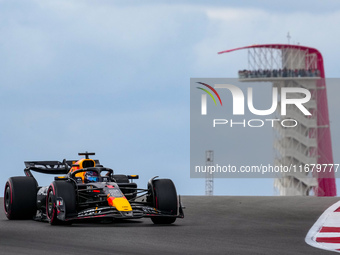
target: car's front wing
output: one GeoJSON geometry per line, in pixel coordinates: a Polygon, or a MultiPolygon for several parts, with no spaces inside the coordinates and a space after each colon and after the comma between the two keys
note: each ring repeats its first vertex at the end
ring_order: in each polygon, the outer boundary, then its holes
{"type": "Polygon", "coordinates": [[[75,215],[65,215],[65,209],[63,203],[58,203],[57,210],[58,213],[57,218],[62,221],[69,221],[85,219],[98,218],[106,218],[129,219],[135,219],[145,217],[169,217],[184,218],[183,209],[182,211],[182,206],[179,207],[179,211],[176,215],[163,212],[152,207],[144,205],[132,205],[132,211],[119,211],[113,207],[106,206],[104,207],[100,207],[90,208],[83,210],[79,212],[75,215]]]}

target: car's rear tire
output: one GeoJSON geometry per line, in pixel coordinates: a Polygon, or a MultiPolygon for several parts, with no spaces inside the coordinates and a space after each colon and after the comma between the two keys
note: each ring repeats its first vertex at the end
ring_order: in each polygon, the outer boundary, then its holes
{"type": "Polygon", "coordinates": [[[37,207],[36,209],[37,191],[37,184],[36,180],[32,177],[27,177],[23,176],[21,177],[13,177],[9,178],[5,185],[4,200],[4,205],[5,213],[8,219],[12,220],[21,219],[33,219],[36,213],[37,207]]]}
{"type": "Polygon", "coordinates": [[[168,216],[156,216],[150,218],[154,224],[171,224],[176,221],[176,217],[174,217],[177,213],[178,206],[176,189],[174,183],[169,179],[157,179],[153,181],[153,197],[154,207],[159,210],[168,214],[175,215],[173,216],[166,217],[168,216]]]}
{"type": "Polygon", "coordinates": [[[119,175],[112,175],[112,177],[116,182],[117,183],[129,183],[129,180],[127,175],[123,175],[117,174],[119,175]]]}
{"type": "Polygon", "coordinates": [[[72,224],[72,221],[62,221],[57,218],[57,211],[56,200],[58,197],[62,198],[65,206],[65,214],[66,218],[72,216],[76,215],[76,196],[74,187],[71,182],[63,181],[53,181],[49,187],[47,192],[46,203],[46,214],[49,221],[51,225],[59,225],[72,224]]]}

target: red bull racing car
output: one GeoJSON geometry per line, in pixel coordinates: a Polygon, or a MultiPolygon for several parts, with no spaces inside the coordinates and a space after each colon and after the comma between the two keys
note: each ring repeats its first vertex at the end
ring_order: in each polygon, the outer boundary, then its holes
{"type": "Polygon", "coordinates": [[[48,221],[53,225],[70,224],[78,220],[98,218],[125,219],[132,219],[148,217],[156,224],[169,224],[174,223],[176,219],[184,217],[182,205],[173,182],[169,179],[160,179],[156,177],[150,179],[146,189],[138,188],[132,179],[138,179],[138,175],[116,175],[112,169],[104,167],[98,161],[89,158],[93,153],[78,153],[86,157],[79,160],[47,161],[26,161],[24,172],[26,176],[12,177],[5,183],[4,206],[7,218],[11,220],[20,219],[33,219],[41,221],[48,221]],[[49,186],[39,186],[31,171],[57,175],[49,186]]]}

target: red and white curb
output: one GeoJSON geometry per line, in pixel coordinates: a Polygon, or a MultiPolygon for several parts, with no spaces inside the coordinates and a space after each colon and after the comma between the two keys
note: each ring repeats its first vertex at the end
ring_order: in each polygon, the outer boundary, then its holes
{"type": "Polygon", "coordinates": [[[322,214],[309,231],[305,239],[306,243],[314,247],[322,249],[336,252],[340,253],[340,201],[330,207],[322,214]]]}

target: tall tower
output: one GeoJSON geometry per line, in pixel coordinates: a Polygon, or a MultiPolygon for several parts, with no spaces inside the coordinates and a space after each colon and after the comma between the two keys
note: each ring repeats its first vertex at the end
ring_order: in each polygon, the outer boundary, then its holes
{"type": "MultiPolygon", "coordinates": [[[[214,186],[213,173],[209,173],[207,170],[206,174],[205,189],[205,195],[208,196],[213,196],[213,188],[214,186]]],[[[211,150],[207,150],[206,153],[206,167],[208,170],[208,167],[213,165],[214,157],[214,152],[211,150]]]]}
{"type": "MultiPolygon", "coordinates": [[[[295,119],[299,124],[294,128],[285,128],[280,125],[275,125],[275,137],[274,146],[276,153],[274,164],[279,165],[301,167],[304,171],[291,172],[286,174],[282,174],[273,182],[280,195],[309,195],[313,193],[317,196],[336,196],[336,189],[334,172],[328,167],[326,171],[318,173],[317,171],[306,171],[316,164],[333,164],[333,159],[329,120],[328,107],[323,59],[321,53],[316,49],[300,45],[280,44],[265,44],[261,45],[255,45],[223,51],[218,53],[221,54],[243,49],[248,49],[248,70],[239,71],[239,80],[246,82],[271,82],[274,87],[277,87],[280,93],[282,87],[298,87],[308,89],[311,93],[311,100],[304,105],[312,114],[311,116],[305,116],[294,105],[287,105],[287,116],[282,116],[279,114],[280,110],[280,101],[278,101],[277,113],[277,118],[281,120],[286,119],[295,119]]],[[[300,94],[295,94],[293,98],[297,98],[300,94]]]]}

